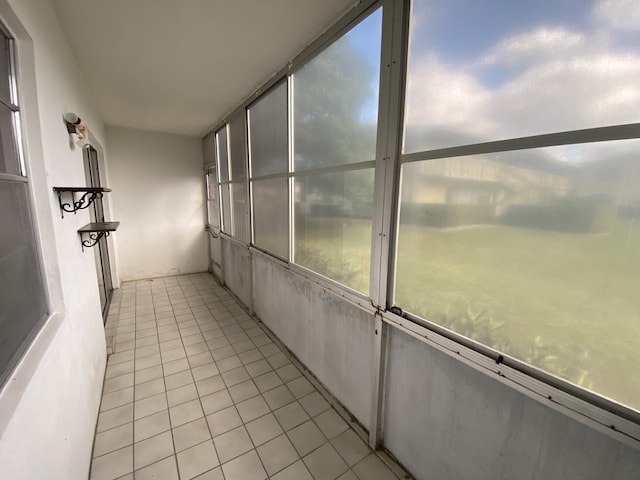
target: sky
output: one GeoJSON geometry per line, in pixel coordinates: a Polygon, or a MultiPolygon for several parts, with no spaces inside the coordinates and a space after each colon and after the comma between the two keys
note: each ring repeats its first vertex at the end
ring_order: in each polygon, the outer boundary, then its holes
{"type": "Polygon", "coordinates": [[[405,115],[405,125],[416,135],[407,152],[447,146],[447,138],[437,138],[438,132],[449,131],[481,141],[487,141],[601,126],[640,122],[640,0],[547,0],[543,1],[507,0],[415,0],[412,7],[410,37],[410,46],[405,115]]]}

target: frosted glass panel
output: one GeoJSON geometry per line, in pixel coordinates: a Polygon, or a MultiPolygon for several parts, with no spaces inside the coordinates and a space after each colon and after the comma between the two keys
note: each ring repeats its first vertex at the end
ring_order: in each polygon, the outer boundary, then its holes
{"type": "Polygon", "coordinates": [[[220,185],[222,205],[223,222],[222,231],[230,235],[232,234],[233,230],[232,230],[231,207],[231,201],[230,188],[229,184],[223,184],[225,185],[220,185]]]}
{"type": "Polygon", "coordinates": [[[34,233],[28,205],[27,184],[20,182],[11,182],[0,180],[0,360],[0,383],[1,385],[27,346],[35,330],[46,315],[46,308],[34,233]]]}
{"type": "Polygon", "coordinates": [[[288,166],[287,84],[281,83],[249,108],[251,163],[251,173],[253,177],[287,172],[288,166]]]}
{"type": "Polygon", "coordinates": [[[509,0],[413,0],[410,30],[410,47],[405,108],[404,152],[411,152],[561,131],[640,122],[640,35],[637,1],[553,0],[521,2],[509,0]]]}
{"type": "Polygon", "coordinates": [[[399,307],[584,387],[640,410],[640,329],[640,184],[639,139],[545,148],[415,162],[403,165],[395,302],[399,307]]]}
{"type": "Polygon", "coordinates": [[[254,237],[254,243],[259,247],[285,258],[289,257],[289,221],[288,198],[288,181],[286,177],[252,182],[254,237]]]}
{"type": "Polygon", "coordinates": [[[225,182],[229,181],[228,151],[227,142],[227,127],[225,126],[216,132],[217,150],[217,156],[218,166],[220,174],[220,181],[225,182]]]}
{"type": "Polygon", "coordinates": [[[234,119],[229,125],[230,133],[230,147],[231,171],[231,181],[237,181],[246,178],[246,171],[247,165],[245,147],[245,136],[244,117],[240,116],[234,119]]]}
{"type": "Polygon", "coordinates": [[[215,164],[215,134],[211,133],[204,137],[202,141],[203,161],[203,165],[211,164],[215,164]]]}
{"type": "Polygon", "coordinates": [[[331,174],[297,177],[294,182],[295,208],[294,231],[295,262],[307,268],[364,293],[369,293],[369,282],[373,196],[373,168],[355,171],[331,174]]]}
{"type": "Polygon", "coordinates": [[[379,86],[382,8],[372,14],[294,74],[294,171],[366,161],[375,159],[376,136],[379,86]]]}
{"type": "Polygon", "coordinates": [[[220,228],[219,211],[218,187],[217,183],[215,169],[206,174],[207,188],[207,195],[208,223],[216,228],[220,228]]]}
{"type": "Polygon", "coordinates": [[[247,227],[247,189],[245,183],[231,183],[233,202],[233,213],[234,231],[233,236],[240,241],[247,243],[249,242],[247,227]]]}
{"type": "Polygon", "coordinates": [[[10,52],[11,47],[9,38],[4,35],[4,33],[0,32],[0,96],[6,103],[15,103],[15,100],[11,98],[10,79],[11,79],[10,72],[11,59],[10,52]]]}
{"type": "Polygon", "coordinates": [[[20,166],[15,137],[13,123],[15,114],[5,106],[0,103],[0,154],[3,158],[0,158],[0,173],[5,173],[15,175],[21,175],[20,166]]]}

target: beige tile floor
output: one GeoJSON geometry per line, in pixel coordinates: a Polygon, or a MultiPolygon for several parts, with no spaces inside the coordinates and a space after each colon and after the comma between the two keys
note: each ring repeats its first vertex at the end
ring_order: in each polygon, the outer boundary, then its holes
{"type": "Polygon", "coordinates": [[[109,347],[114,351],[109,357],[95,439],[90,479],[234,480],[393,480],[397,478],[337,413],[291,361],[286,351],[282,351],[226,290],[219,286],[210,274],[196,274],[125,283],[114,294],[108,320],[109,347]]]}

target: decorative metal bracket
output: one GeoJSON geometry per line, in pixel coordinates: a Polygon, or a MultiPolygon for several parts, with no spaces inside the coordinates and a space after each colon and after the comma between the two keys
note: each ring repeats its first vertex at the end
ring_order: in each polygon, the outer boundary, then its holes
{"type": "Polygon", "coordinates": [[[101,187],[54,187],[53,189],[57,193],[62,217],[64,219],[64,212],[75,214],[79,210],[88,208],[93,202],[96,199],[102,198],[104,192],[110,192],[110,189],[101,187]],[[69,193],[71,197],[71,203],[65,202],[63,200],[63,196],[65,193],[69,193]],[[79,198],[76,199],[76,193],[82,193],[79,198]]]}
{"type": "Polygon", "coordinates": [[[97,222],[88,224],[78,230],[80,237],[83,252],[85,247],[90,248],[98,244],[103,237],[108,237],[112,231],[115,231],[118,227],[120,222],[97,222]]]}
{"type": "Polygon", "coordinates": [[[83,252],[85,247],[89,248],[95,246],[99,242],[101,238],[110,236],[110,232],[96,232],[92,233],[88,233],[88,239],[86,239],[81,241],[83,249],[83,252]]]}

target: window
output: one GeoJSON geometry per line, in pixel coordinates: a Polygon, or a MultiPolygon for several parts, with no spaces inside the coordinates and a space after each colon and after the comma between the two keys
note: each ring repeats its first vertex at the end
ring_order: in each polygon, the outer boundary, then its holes
{"type": "Polygon", "coordinates": [[[640,165],[637,161],[640,139],[625,139],[620,124],[639,121],[640,97],[636,89],[640,60],[636,33],[615,28],[613,5],[588,9],[583,2],[546,2],[544,7],[498,0],[491,9],[472,1],[414,0],[412,11],[403,146],[394,303],[404,310],[570,382],[640,411],[640,332],[638,322],[640,279],[640,165]],[[590,143],[584,143],[585,134],[570,131],[592,127],[590,143]],[[484,143],[509,138],[508,146],[484,143]],[[534,144],[520,136],[540,135],[534,144]]]}
{"type": "Polygon", "coordinates": [[[247,201],[248,197],[247,184],[247,160],[245,144],[245,120],[244,115],[238,115],[228,124],[229,134],[229,153],[231,169],[231,195],[233,230],[233,237],[244,243],[249,243],[248,232],[248,214],[247,201]]]}
{"type": "Polygon", "coordinates": [[[293,74],[293,144],[294,262],[368,295],[373,201],[373,177],[376,149],[380,68],[382,8],[374,12],[293,74]]]}
{"type": "MultiPolygon", "coordinates": [[[[221,201],[222,223],[221,227],[222,231],[244,243],[248,243],[247,218],[247,185],[244,117],[240,115],[216,132],[215,137],[219,178],[219,197],[221,201]]],[[[215,200],[210,194],[211,201],[215,200]]]]}
{"type": "Polygon", "coordinates": [[[247,113],[249,125],[249,147],[251,171],[251,188],[253,203],[253,242],[256,246],[285,259],[289,259],[289,196],[288,175],[289,153],[287,101],[287,85],[286,81],[276,86],[248,108],[247,113]]]}
{"type": "Polygon", "coordinates": [[[404,153],[547,133],[638,122],[640,98],[637,93],[637,80],[640,74],[637,49],[639,38],[638,29],[624,23],[624,6],[613,2],[586,2],[579,0],[532,2],[515,2],[508,0],[492,0],[489,4],[470,0],[414,0],[412,4],[405,116],[404,153]]]}
{"type": "Polygon", "coordinates": [[[22,155],[19,111],[16,87],[13,42],[0,28],[0,136],[0,318],[0,385],[5,382],[47,315],[47,308],[30,203],[29,184],[22,155]]]}

